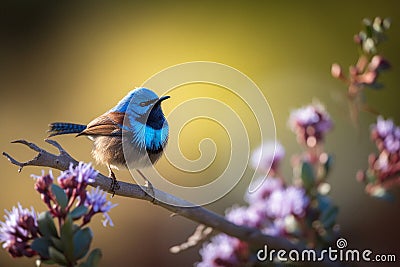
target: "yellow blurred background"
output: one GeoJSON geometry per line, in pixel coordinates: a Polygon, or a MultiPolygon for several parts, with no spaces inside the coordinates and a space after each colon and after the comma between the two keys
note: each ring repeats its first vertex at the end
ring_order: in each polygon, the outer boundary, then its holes
{"type": "MultiPolygon", "coordinates": [[[[399,125],[399,82],[400,10],[396,1],[250,1],[217,2],[211,1],[175,2],[149,1],[133,2],[104,1],[71,3],[20,1],[9,1],[1,3],[0,82],[0,119],[1,123],[0,150],[9,152],[19,160],[27,160],[36,154],[19,145],[9,143],[13,140],[25,138],[53,151],[44,141],[48,123],[56,121],[86,123],[115,105],[127,92],[159,71],[176,64],[198,60],[219,62],[234,67],[249,76],[262,90],[271,107],[277,127],[277,138],[285,145],[287,155],[301,151],[293,135],[286,126],[290,110],[309,103],[315,98],[326,104],[335,124],[334,130],[327,138],[326,150],[335,155],[335,165],[330,178],[332,189],[331,195],[340,208],[339,222],[344,236],[352,248],[368,248],[381,253],[399,253],[400,195],[398,189],[395,193],[397,200],[390,203],[368,197],[363,191],[363,186],[354,179],[356,171],[367,167],[367,155],[375,149],[369,140],[369,125],[375,121],[374,115],[362,112],[358,131],[351,123],[348,114],[344,85],[330,76],[330,65],[336,61],[346,68],[357,60],[358,53],[352,38],[361,28],[361,20],[365,17],[391,17],[393,22],[388,41],[379,48],[393,65],[392,70],[382,75],[381,80],[386,86],[382,91],[366,91],[367,102],[387,117],[392,117],[399,125]]],[[[192,232],[197,224],[180,217],[170,217],[169,212],[146,202],[117,197],[111,200],[119,205],[110,212],[116,227],[103,228],[98,217],[90,224],[95,234],[93,247],[101,247],[104,255],[100,266],[191,266],[199,260],[198,247],[175,255],[168,252],[169,247],[184,241],[192,232]]],[[[1,179],[0,210],[9,209],[18,202],[27,208],[32,204],[38,212],[45,209],[33,187],[30,174],[41,174],[41,168],[26,167],[19,175],[16,168],[3,157],[0,161],[1,179]]],[[[196,122],[182,134],[183,153],[191,160],[199,157],[198,140],[213,134],[219,150],[214,167],[196,178],[206,180],[222,171],[226,160],[224,152],[229,143],[225,132],[216,124],[196,122]]],[[[71,155],[82,161],[91,162],[91,142],[83,138],[76,139],[70,135],[56,138],[71,155]]],[[[239,185],[225,197],[206,207],[222,214],[226,208],[235,203],[243,203],[243,196],[252,170],[247,170],[239,185]]],[[[0,266],[34,266],[31,259],[11,259],[5,251],[0,250],[0,266]]],[[[163,104],[167,115],[182,97],[178,91],[171,94],[172,98],[163,104]]],[[[198,184],[187,181],[187,173],[171,172],[174,181],[183,184],[198,184]]],[[[203,91],[190,90],[187,97],[212,94],[213,90],[205,86],[203,91]]],[[[292,174],[288,155],[282,167],[287,178],[292,174]]],[[[116,176],[128,182],[130,175],[121,169],[116,176]]],[[[102,173],[107,173],[105,166],[96,166],[102,173]]],[[[258,145],[256,141],[250,140],[252,149],[258,145]]]]}

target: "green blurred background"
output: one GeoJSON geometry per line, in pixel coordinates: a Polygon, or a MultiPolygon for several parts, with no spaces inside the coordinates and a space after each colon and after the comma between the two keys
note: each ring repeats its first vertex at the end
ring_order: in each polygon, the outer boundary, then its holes
{"type": "MultiPolygon", "coordinates": [[[[352,248],[368,248],[378,253],[396,253],[399,259],[400,193],[396,191],[397,200],[390,203],[368,197],[354,177],[358,169],[366,168],[368,154],[375,150],[369,139],[369,126],[376,117],[362,112],[358,131],[352,124],[348,116],[344,85],[330,76],[330,65],[336,61],[346,68],[358,58],[356,47],[352,41],[353,35],[361,29],[361,20],[365,17],[391,17],[393,22],[388,41],[379,48],[393,65],[392,70],[382,75],[381,80],[387,86],[381,91],[368,91],[365,96],[369,104],[400,124],[399,102],[399,80],[400,10],[396,1],[280,1],[216,2],[212,1],[180,2],[127,2],[106,1],[70,3],[23,1],[12,1],[1,3],[0,80],[0,119],[1,123],[0,150],[8,152],[20,160],[30,159],[35,154],[22,146],[10,144],[12,140],[24,138],[50,149],[43,141],[48,123],[55,121],[70,121],[85,124],[111,107],[131,89],[139,85],[156,72],[175,64],[198,60],[215,61],[229,65],[245,73],[261,88],[271,107],[275,118],[278,138],[284,145],[288,155],[300,151],[293,134],[287,129],[287,121],[290,110],[308,103],[316,98],[326,104],[335,124],[334,130],[327,138],[326,150],[335,155],[335,166],[330,179],[332,190],[331,196],[340,207],[339,222],[344,236],[352,248]]],[[[116,196],[112,201],[119,204],[111,213],[116,227],[102,228],[98,218],[91,223],[95,234],[93,246],[102,248],[104,256],[100,266],[190,266],[199,259],[197,247],[176,255],[169,253],[168,248],[183,241],[192,233],[197,224],[180,217],[170,217],[168,212],[149,203],[116,196]]],[[[30,173],[40,174],[41,169],[29,167],[18,174],[17,169],[4,158],[0,160],[1,177],[0,209],[9,209],[18,202],[27,207],[31,205],[40,211],[45,209],[34,189],[30,173]]],[[[216,126],[205,126],[198,123],[192,126],[192,132],[182,135],[186,157],[193,159],[199,156],[196,141],[203,136],[217,134],[216,142],[220,152],[229,144],[216,126]]],[[[83,138],[77,139],[67,136],[56,139],[77,159],[90,162],[91,142],[83,138]]],[[[248,172],[236,188],[225,197],[207,207],[219,213],[234,203],[243,203],[243,194],[249,181],[248,172]]],[[[0,254],[0,266],[34,266],[31,259],[11,259],[3,249],[0,254]]],[[[287,156],[283,166],[285,176],[290,177],[290,156],[287,156]]],[[[164,106],[167,114],[178,102],[172,97],[164,106]]],[[[187,182],[187,174],[174,172],[175,181],[187,182]]],[[[117,177],[129,182],[129,172],[119,171],[117,177]]],[[[218,167],[225,161],[221,155],[216,162],[218,167]]],[[[102,166],[96,166],[105,174],[107,170],[102,166]]],[[[209,171],[204,177],[198,179],[210,179],[209,171]]],[[[252,149],[258,144],[251,140],[252,149]]],[[[194,98],[200,93],[192,90],[194,98]]],[[[206,89],[201,94],[208,95],[206,89]]],[[[176,91],[175,99],[180,97],[176,91]]],[[[221,172],[217,166],[215,172],[221,172]]]]}

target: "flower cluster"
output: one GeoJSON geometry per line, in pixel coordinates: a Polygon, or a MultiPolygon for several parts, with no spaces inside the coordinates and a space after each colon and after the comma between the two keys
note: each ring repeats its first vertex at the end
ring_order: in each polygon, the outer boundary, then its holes
{"type": "MultiPolygon", "coordinates": [[[[63,266],[75,266],[78,260],[87,255],[92,238],[91,230],[86,226],[95,214],[101,213],[104,217],[103,225],[114,225],[108,213],[115,205],[106,200],[106,194],[98,188],[92,189],[89,193],[86,189],[88,185],[94,182],[98,172],[94,170],[90,164],[81,163],[76,166],[70,165],[69,169],[61,173],[57,180],[59,185],[55,184],[52,172],[33,177],[35,181],[34,189],[41,194],[41,198],[48,208],[47,212],[41,213],[37,216],[34,210],[23,209],[20,204],[11,211],[6,211],[5,222],[0,222],[0,241],[5,249],[14,257],[39,255],[41,261],[49,260],[63,266]],[[58,221],[58,231],[54,221],[58,221]],[[73,224],[81,220],[80,224],[73,224]]],[[[92,262],[102,254],[97,250],[93,250],[85,266],[92,266],[92,262]]]]}
{"type": "MultiPolygon", "coordinates": [[[[255,192],[248,191],[244,198],[248,205],[244,206],[234,206],[226,211],[225,218],[235,224],[259,229],[263,233],[268,235],[286,238],[295,242],[301,242],[313,248],[321,248],[325,247],[336,238],[338,230],[336,220],[338,209],[327,195],[329,191],[329,186],[326,181],[332,162],[332,157],[322,150],[322,146],[317,146],[321,149],[312,149],[323,142],[325,134],[332,128],[332,122],[328,113],[322,105],[315,103],[292,112],[289,121],[289,125],[296,135],[299,143],[306,146],[306,151],[302,154],[293,156],[292,164],[294,169],[293,184],[288,184],[278,170],[280,164],[285,154],[283,146],[278,142],[265,142],[253,152],[250,164],[261,176],[253,183],[257,185],[255,192]]],[[[210,239],[209,243],[204,244],[200,251],[202,261],[197,263],[197,267],[219,267],[252,266],[254,258],[253,249],[245,242],[234,237],[230,237],[224,234],[219,234],[210,239]]]]}
{"type": "Polygon", "coordinates": [[[372,23],[370,19],[364,19],[363,23],[366,29],[355,35],[354,38],[355,43],[359,45],[362,52],[355,66],[350,66],[349,71],[349,77],[345,76],[339,64],[334,63],[331,70],[332,76],[349,84],[349,96],[354,97],[359,93],[363,86],[367,86],[373,88],[379,87],[380,85],[376,83],[379,72],[390,68],[389,62],[382,56],[377,54],[377,45],[386,38],[385,31],[390,28],[390,20],[386,18],[382,20],[380,17],[376,17],[372,23]]]}
{"type": "Polygon", "coordinates": [[[388,18],[383,19],[380,17],[375,17],[372,22],[370,19],[366,18],[363,21],[364,29],[354,36],[354,42],[359,45],[362,51],[366,54],[377,54],[377,47],[379,43],[386,39],[385,31],[389,29],[391,25],[391,20],[388,18]]]}
{"type": "Polygon", "coordinates": [[[289,120],[289,126],[294,133],[296,134],[298,143],[305,145],[310,148],[314,147],[323,140],[325,135],[332,127],[332,121],[324,106],[319,103],[313,103],[313,104],[297,109],[291,112],[289,120]]]}
{"type": "Polygon", "coordinates": [[[369,166],[367,171],[359,171],[356,178],[366,184],[366,191],[371,195],[379,197],[390,197],[390,194],[386,190],[396,185],[400,185],[400,127],[395,125],[393,121],[389,119],[385,120],[380,115],[377,119],[377,123],[371,126],[371,138],[375,143],[378,150],[378,154],[372,153],[369,157],[368,162],[369,166]]]}
{"type": "Polygon", "coordinates": [[[64,190],[69,198],[73,198],[74,196],[79,197],[80,201],[84,203],[86,196],[86,186],[94,182],[96,177],[98,173],[94,168],[92,168],[91,164],[86,164],[81,162],[76,166],[70,165],[69,169],[63,172],[57,179],[59,184],[64,190]]]}
{"type": "Polygon", "coordinates": [[[225,234],[219,234],[211,239],[211,242],[206,245],[200,250],[200,254],[202,257],[202,261],[196,265],[199,267],[204,267],[237,266],[241,266],[248,261],[249,253],[249,249],[247,243],[233,237],[231,237],[225,234]]]}
{"type": "Polygon", "coordinates": [[[91,219],[94,214],[98,213],[102,213],[104,218],[103,223],[104,227],[108,224],[113,227],[113,223],[108,213],[109,212],[111,208],[115,207],[117,204],[113,204],[109,201],[106,200],[106,193],[103,191],[98,187],[94,189],[93,189],[89,192],[87,192],[87,197],[85,202],[85,206],[88,207],[89,211],[84,217],[83,220],[84,224],[88,223],[91,219]]]}
{"type": "Polygon", "coordinates": [[[45,203],[49,209],[50,213],[56,218],[63,220],[74,207],[75,201],[77,207],[84,205],[90,209],[89,213],[84,216],[84,224],[88,223],[93,215],[97,213],[102,213],[106,220],[110,225],[113,225],[111,220],[107,213],[113,206],[110,201],[106,201],[105,193],[102,190],[98,189],[87,192],[86,187],[90,184],[94,182],[98,173],[91,165],[81,162],[76,166],[70,165],[69,170],[63,171],[57,179],[59,186],[58,186],[53,183],[54,179],[52,173],[46,174],[42,174],[41,176],[31,175],[36,181],[34,188],[41,194],[41,198],[45,203]]]}
{"type": "Polygon", "coordinates": [[[361,56],[358,60],[355,66],[350,66],[349,70],[349,74],[348,78],[344,73],[340,65],[336,63],[332,64],[331,73],[333,77],[341,80],[349,84],[349,97],[356,97],[360,92],[363,86],[367,86],[373,88],[379,88],[380,86],[377,82],[378,74],[383,70],[390,68],[390,63],[380,55],[375,55],[370,60],[365,56],[361,56]]]}
{"type": "Polygon", "coordinates": [[[348,75],[345,75],[341,66],[336,63],[332,64],[331,72],[332,76],[344,82],[348,87],[348,96],[351,105],[350,114],[353,120],[356,121],[358,116],[358,112],[361,106],[360,105],[363,101],[362,93],[364,88],[380,89],[382,85],[378,83],[378,77],[381,72],[390,68],[390,64],[382,55],[378,54],[377,47],[386,37],[385,33],[390,27],[390,20],[386,18],[384,19],[377,17],[372,21],[368,19],[363,20],[364,29],[354,36],[354,41],[360,48],[361,53],[355,65],[350,65],[348,75]]]}
{"type": "MultiPolygon", "coordinates": [[[[384,152],[389,155],[397,159],[400,151],[400,127],[395,125],[391,119],[385,120],[384,121],[383,117],[379,116],[376,124],[372,125],[371,130],[371,138],[376,144],[380,152],[384,152]]],[[[382,168],[387,169],[387,165],[382,168]]]]}
{"type": "MultiPolygon", "coordinates": [[[[248,192],[244,197],[249,206],[235,206],[226,211],[226,218],[235,224],[258,228],[264,233],[269,235],[287,237],[294,235],[298,228],[299,222],[303,220],[310,201],[303,188],[294,186],[286,186],[282,179],[270,176],[266,177],[260,177],[256,183],[262,185],[253,193],[248,192]]],[[[247,243],[236,238],[228,236],[224,234],[219,234],[211,239],[211,242],[204,245],[200,252],[203,260],[196,267],[209,266],[207,267],[228,266],[243,266],[244,263],[251,261],[250,255],[251,251],[247,243]]],[[[270,159],[264,158],[262,162],[270,166],[271,162],[275,162],[275,166],[279,166],[279,162],[283,157],[284,151],[283,147],[279,145],[280,153],[281,157],[274,158],[274,146],[270,145],[263,145],[254,152],[253,157],[258,158],[261,153],[265,156],[270,154],[270,159]],[[270,151],[259,151],[266,149],[270,151]]],[[[257,168],[261,167],[257,163],[257,168]]]]}
{"type": "Polygon", "coordinates": [[[37,215],[32,207],[31,210],[22,208],[19,202],[17,207],[13,207],[11,211],[5,210],[6,214],[4,217],[6,222],[0,222],[0,242],[3,243],[3,247],[9,252],[12,257],[20,257],[22,256],[31,257],[37,254],[30,246],[30,241],[38,237],[39,233],[38,226],[37,215]]]}

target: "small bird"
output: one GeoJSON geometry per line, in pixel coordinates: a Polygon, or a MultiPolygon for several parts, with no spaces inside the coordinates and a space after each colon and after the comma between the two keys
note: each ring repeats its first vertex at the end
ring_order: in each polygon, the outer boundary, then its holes
{"type": "Polygon", "coordinates": [[[94,143],[92,151],[92,155],[97,162],[106,165],[109,171],[109,176],[112,180],[110,191],[114,194],[119,188],[119,186],[112,168],[118,169],[118,166],[133,168],[144,178],[148,187],[154,192],[148,179],[141,173],[139,169],[153,165],[161,156],[168,141],[169,127],[166,119],[161,107],[161,102],[171,97],[169,96],[158,97],[153,91],[142,87],[131,91],[114,107],[102,115],[94,119],[86,125],[60,122],[51,123],[49,126],[49,137],[66,134],[78,134],[75,136],[88,136],[94,143]]]}

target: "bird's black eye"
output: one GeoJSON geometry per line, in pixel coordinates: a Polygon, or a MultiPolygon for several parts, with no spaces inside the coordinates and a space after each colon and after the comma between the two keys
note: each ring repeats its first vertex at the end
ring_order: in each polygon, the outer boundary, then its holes
{"type": "Polygon", "coordinates": [[[158,99],[150,99],[152,100],[144,101],[139,103],[140,106],[143,107],[147,106],[156,102],[158,99]]]}

